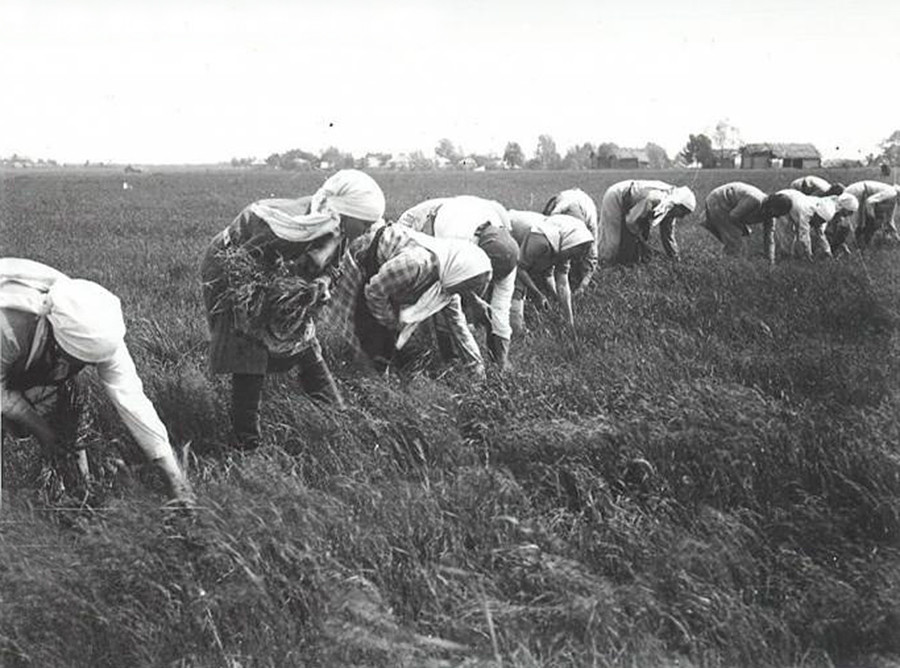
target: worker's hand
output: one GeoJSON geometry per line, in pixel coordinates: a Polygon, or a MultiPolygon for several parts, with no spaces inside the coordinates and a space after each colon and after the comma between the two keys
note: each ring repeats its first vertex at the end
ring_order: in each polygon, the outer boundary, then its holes
{"type": "Polygon", "coordinates": [[[183,471],[179,468],[173,457],[161,457],[156,459],[152,462],[162,473],[167,481],[169,497],[174,505],[182,506],[188,508],[193,507],[195,500],[194,494],[190,483],[183,471]]]}

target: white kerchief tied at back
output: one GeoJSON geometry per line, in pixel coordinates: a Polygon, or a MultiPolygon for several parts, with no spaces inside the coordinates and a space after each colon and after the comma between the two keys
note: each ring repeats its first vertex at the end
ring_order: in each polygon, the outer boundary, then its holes
{"type": "Polygon", "coordinates": [[[33,347],[25,364],[28,368],[47,335],[47,326],[51,326],[56,340],[64,351],[83,362],[96,363],[111,359],[124,342],[125,326],[119,299],[103,287],[90,281],[70,278],[55,269],[34,261],[18,258],[2,258],[0,262],[0,307],[24,311],[39,316],[33,347]]]}
{"type": "Polygon", "coordinates": [[[479,275],[492,272],[489,257],[479,248],[470,242],[457,239],[439,239],[416,232],[410,232],[410,236],[419,244],[433,253],[437,258],[438,264],[439,280],[433,285],[418,299],[416,303],[401,309],[399,319],[401,329],[396,345],[397,350],[402,348],[409,339],[419,324],[448,305],[455,296],[444,291],[479,275]]]}
{"type": "Polygon", "coordinates": [[[689,212],[693,212],[696,207],[696,198],[693,192],[686,186],[676,187],[666,194],[661,202],[654,208],[652,225],[658,225],[662,220],[675,206],[680,205],[686,208],[689,212]]]}
{"type": "Polygon", "coordinates": [[[283,206],[275,206],[274,201],[262,200],[251,205],[251,210],[268,223],[273,232],[280,238],[290,242],[305,242],[338,230],[340,225],[340,214],[374,222],[382,219],[386,206],[384,194],[376,182],[369,175],[357,170],[349,169],[340,171],[328,178],[312,197],[309,213],[293,212],[283,206]]]}

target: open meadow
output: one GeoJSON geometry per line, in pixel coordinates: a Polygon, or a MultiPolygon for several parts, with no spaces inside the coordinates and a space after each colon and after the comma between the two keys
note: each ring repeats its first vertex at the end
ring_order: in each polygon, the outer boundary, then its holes
{"type": "MultiPolygon", "coordinates": [[[[811,666],[897,666],[900,658],[900,250],[881,248],[832,262],[724,258],[712,235],[696,226],[700,207],[675,230],[684,260],[601,270],[576,305],[577,341],[567,336],[557,313],[530,314],[530,332],[512,346],[513,372],[476,385],[455,371],[381,380],[327,350],[349,407],[343,412],[320,408],[302,395],[295,376],[269,377],[263,416],[265,446],[252,454],[229,453],[228,382],[206,374],[206,329],[198,278],[199,258],[210,238],[255,198],[311,194],[327,175],[263,170],[151,171],[135,174],[99,169],[0,173],[0,255],[28,257],[103,284],[121,297],[138,372],[187,465],[200,505],[191,518],[162,509],[162,482],[146,469],[91,372],[84,373],[90,400],[82,433],[105,498],[96,510],[45,500],[33,441],[7,439],[3,445],[3,509],[0,518],[0,665],[5,666],[811,666]]],[[[466,193],[498,199],[510,208],[538,209],[558,190],[579,185],[599,203],[606,186],[626,178],[655,178],[693,187],[699,202],[719,183],[743,179],[769,191],[788,186],[796,170],[372,173],[387,195],[388,218],[429,197],[466,193]]],[[[873,170],[827,175],[845,183],[876,176],[873,170]]],[[[758,230],[750,240],[759,255],[758,230]]]]}

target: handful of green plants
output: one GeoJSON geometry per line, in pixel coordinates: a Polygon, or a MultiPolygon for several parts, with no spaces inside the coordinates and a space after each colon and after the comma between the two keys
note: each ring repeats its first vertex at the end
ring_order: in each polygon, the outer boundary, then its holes
{"type": "Polygon", "coordinates": [[[310,279],[298,274],[298,266],[294,263],[279,258],[271,267],[259,262],[248,249],[237,247],[223,250],[223,262],[228,281],[225,298],[232,303],[235,327],[244,334],[263,343],[272,355],[287,356],[297,353],[310,343],[315,335],[314,317],[322,307],[330,301],[330,277],[326,275],[310,279]]]}

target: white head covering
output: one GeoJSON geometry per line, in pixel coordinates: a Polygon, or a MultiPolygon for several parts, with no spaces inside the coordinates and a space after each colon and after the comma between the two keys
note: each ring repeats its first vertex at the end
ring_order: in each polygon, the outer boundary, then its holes
{"type": "Polygon", "coordinates": [[[580,188],[572,188],[561,192],[556,196],[554,205],[546,215],[565,214],[578,218],[588,225],[590,229],[596,229],[598,217],[596,205],[592,198],[580,188]]]}
{"type": "Polygon", "coordinates": [[[120,346],[124,344],[125,326],[119,299],[105,288],[91,281],[79,279],[70,279],[56,282],[47,294],[51,303],[47,316],[57,341],[63,350],[79,360],[89,363],[98,363],[111,359],[120,346]]]}
{"type": "Polygon", "coordinates": [[[120,346],[124,344],[125,327],[119,299],[103,287],[90,281],[70,278],[50,267],[33,261],[16,258],[3,258],[0,262],[0,306],[28,312],[40,316],[33,346],[25,367],[30,365],[46,334],[47,324],[51,327],[56,341],[65,352],[86,363],[98,363],[111,359],[120,346]]]}
{"type": "Polygon", "coordinates": [[[813,210],[816,215],[827,223],[833,219],[837,213],[838,209],[838,198],[835,196],[830,196],[826,197],[811,197],[813,210]]]}
{"type": "Polygon", "coordinates": [[[312,197],[310,205],[310,213],[305,215],[293,215],[260,202],[251,205],[251,210],[265,220],[278,237],[291,242],[308,241],[340,229],[340,214],[374,222],[382,219],[386,206],[384,194],[372,177],[354,168],[340,171],[329,177],[312,197]]]}
{"type": "Polygon", "coordinates": [[[419,324],[445,307],[455,297],[445,291],[481,274],[491,274],[491,263],[485,252],[469,241],[457,239],[440,239],[412,231],[409,236],[417,243],[431,251],[436,256],[438,264],[439,280],[433,285],[418,299],[416,303],[401,309],[399,316],[401,331],[396,344],[397,350],[403,347],[419,324]]]}
{"type": "Polygon", "coordinates": [[[474,240],[476,231],[482,224],[487,223],[493,226],[509,228],[509,221],[502,206],[497,202],[472,196],[458,196],[444,201],[437,211],[434,221],[434,237],[474,240]]]}
{"type": "Polygon", "coordinates": [[[541,232],[547,239],[556,254],[585,243],[594,241],[594,236],[583,221],[573,216],[564,214],[554,214],[534,223],[532,229],[541,232]]]}
{"type": "Polygon", "coordinates": [[[836,197],[836,206],[839,211],[846,212],[856,212],[859,208],[859,201],[852,193],[844,192],[836,197]]]}
{"type": "Polygon", "coordinates": [[[696,207],[696,198],[693,192],[686,185],[674,188],[665,195],[663,199],[655,208],[652,224],[656,226],[669,213],[674,206],[679,205],[684,206],[689,212],[693,212],[696,207]]]}

